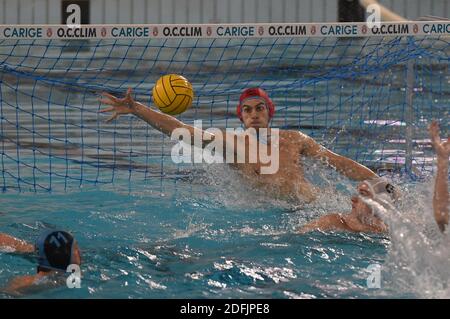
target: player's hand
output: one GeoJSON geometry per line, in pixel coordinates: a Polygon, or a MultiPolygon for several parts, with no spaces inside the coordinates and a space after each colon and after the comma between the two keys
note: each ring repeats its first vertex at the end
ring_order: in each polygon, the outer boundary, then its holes
{"type": "Polygon", "coordinates": [[[97,112],[101,113],[108,112],[113,112],[113,114],[106,122],[108,123],[116,119],[119,115],[126,114],[130,114],[134,112],[135,108],[135,102],[131,96],[131,92],[132,92],[131,88],[128,88],[127,92],[125,97],[120,99],[108,93],[104,92],[103,91],[102,95],[107,98],[103,99],[99,99],[100,102],[111,106],[107,108],[97,112]]]}
{"type": "Polygon", "coordinates": [[[429,127],[429,131],[432,145],[435,150],[438,157],[442,157],[447,159],[448,160],[450,153],[450,137],[445,141],[441,142],[440,137],[440,131],[438,122],[434,120],[429,127]]]}

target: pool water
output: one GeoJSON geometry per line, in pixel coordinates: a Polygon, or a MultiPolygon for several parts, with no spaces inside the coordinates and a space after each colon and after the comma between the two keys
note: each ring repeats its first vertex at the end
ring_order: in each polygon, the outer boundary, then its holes
{"type": "MultiPolygon", "coordinates": [[[[42,230],[49,227],[66,229],[75,235],[82,252],[82,280],[80,289],[58,288],[38,291],[22,297],[49,298],[366,298],[450,297],[450,273],[449,238],[436,231],[431,209],[432,179],[413,181],[406,175],[396,175],[405,167],[407,147],[412,146],[411,159],[419,173],[431,172],[433,157],[426,128],[432,118],[440,118],[443,132],[448,132],[448,106],[450,102],[448,59],[450,45],[445,37],[433,39],[390,38],[358,39],[278,39],[210,40],[88,41],[81,44],[89,49],[69,52],[66,41],[0,41],[0,148],[0,231],[33,242],[42,230]],[[316,204],[299,205],[271,199],[270,193],[248,189],[223,165],[193,168],[174,164],[170,157],[172,142],[137,118],[125,115],[113,123],[105,123],[106,115],[97,113],[102,107],[98,101],[101,90],[119,95],[132,86],[136,100],[151,104],[151,88],[160,75],[177,72],[186,76],[193,84],[196,97],[192,109],[177,118],[189,124],[198,119],[204,120],[204,127],[238,127],[242,124],[235,116],[235,104],[244,87],[261,86],[268,90],[278,108],[272,126],[284,129],[301,130],[332,150],[355,160],[381,173],[387,170],[404,192],[403,202],[397,212],[385,215],[391,231],[389,236],[342,233],[312,233],[300,235],[294,231],[309,220],[328,213],[350,211],[350,197],[357,184],[311,162],[305,165],[306,177],[323,188],[316,204]],[[407,61],[414,61],[413,106],[406,105],[407,61]],[[367,281],[375,264],[381,267],[380,288],[368,288],[367,281]]],[[[15,276],[35,273],[36,259],[0,251],[0,288],[15,276]]]]}
{"type": "MultiPolygon", "coordinates": [[[[245,189],[237,189],[226,181],[213,185],[179,182],[161,189],[159,185],[136,185],[139,190],[122,189],[116,186],[86,187],[71,192],[3,194],[0,219],[0,232],[5,232],[32,242],[42,229],[52,227],[67,229],[75,235],[82,252],[82,280],[80,289],[59,288],[38,291],[22,297],[45,298],[369,298],[450,297],[448,286],[439,288],[435,283],[448,283],[450,261],[445,235],[421,237],[426,224],[433,228],[432,214],[426,199],[432,184],[403,185],[407,200],[412,202],[405,209],[417,208],[406,219],[404,214],[401,221],[393,219],[391,229],[395,236],[341,233],[323,233],[317,232],[301,235],[295,233],[295,229],[306,221],[330,211],[350,211],[349,194],[354,184],[338,178],[338,193],[326,187],[320,204],[292,207],[287,203],[272,201],[268,196],[245,189]],[[381,265],[381,289],[368,288],[367,279],[371,273],[366,267],[375,264],[381,265]]],[[[35,271],[36,259],[0,251],[0,285],[4,286],[14,276],[31,274],[35,271]]],[[[210,177],[226,176],[229,172],[218,169],[204,173],[210,177]]],[[[322,178],[329,178],[328,173],[322,173],[322,178]]]]}

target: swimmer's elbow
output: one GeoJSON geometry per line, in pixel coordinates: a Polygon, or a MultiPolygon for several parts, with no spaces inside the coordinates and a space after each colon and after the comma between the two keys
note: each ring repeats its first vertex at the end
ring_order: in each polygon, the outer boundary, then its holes
{"type": "Polygon", "coordinates": [[[338,214],[331,214],[329,215],[323,216],[305,225],[298,230],[298,233],[302,234],[313,231],[326,231],[333,230],[339,228],[337,224],[336,226],[336,221],[340,219],[338,214]]]}
{"type": "Polygon", "coordinates": [[[315,230],[315,228],[312,228],[307,225],[301,227],[296,230],[296,233],[300,234],[304,234],[315,230]]]}

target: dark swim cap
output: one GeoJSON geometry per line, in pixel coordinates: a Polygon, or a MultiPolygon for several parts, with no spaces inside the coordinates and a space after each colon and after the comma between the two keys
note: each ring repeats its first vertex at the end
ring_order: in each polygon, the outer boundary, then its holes
{"type": "Polygon", "coordinates": [[[37,240],[35,246],[38,256],[38,267],[48,268],[49,269],[66,271],[68,266],[72,263],[73,250],[76,242],[73,236],[66,231],[54,230],[47,230],[42,233],[37,240]]]}

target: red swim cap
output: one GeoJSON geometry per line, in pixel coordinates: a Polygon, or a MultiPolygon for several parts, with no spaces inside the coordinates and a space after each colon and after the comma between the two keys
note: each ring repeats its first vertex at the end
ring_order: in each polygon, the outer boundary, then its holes
{"type": "Polygon", "coordinates": [[[259,88],[249,88],[245,90],[244,90],[240,96],[239,103],[237,107],[237,114],[238,118],[242,121],[242,102],[247,99],[253,97],[260,97],[264,99],[265,100],[269,110],[269,117],[271,118],[274,116],[275,110],[274,104],[268,95],[263,89],[259,88]]]}

